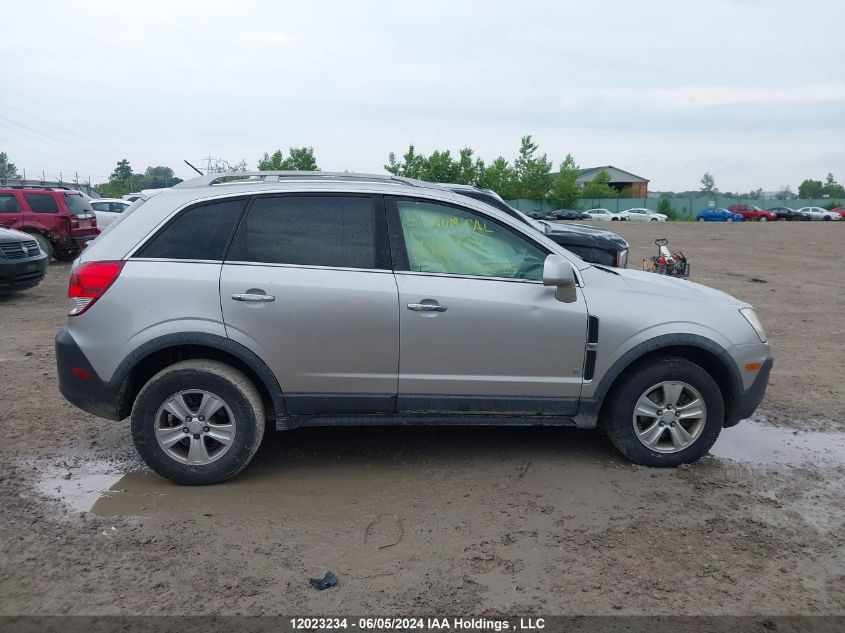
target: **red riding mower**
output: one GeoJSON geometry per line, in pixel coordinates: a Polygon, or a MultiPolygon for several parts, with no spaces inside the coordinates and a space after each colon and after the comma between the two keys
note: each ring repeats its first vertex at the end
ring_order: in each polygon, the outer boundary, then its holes
{"type": "Polygon", "coordinates": [[[682,252],[670,252],[667,246],[669,240],[663,238],[654,240],[658,247],[658,251],[657,255],[649,259],[643,259],[643,270],[671,276],[684,278],[689,277],[690,271],[690,267],[686,258],[682,252]]]}

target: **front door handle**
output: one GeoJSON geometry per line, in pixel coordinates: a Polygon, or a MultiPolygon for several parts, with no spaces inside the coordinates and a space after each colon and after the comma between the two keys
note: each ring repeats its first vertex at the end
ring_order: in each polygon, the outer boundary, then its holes
{"type": "Polygon", "coordinates": [[[249,302],[271,302],[275,301],[275,296],[264,294],[242,293],[234,293],[231,298],[236,301],[249,302]]]}
{"type": "Polygon", "coordinates": [[[412,311],[421,312],[446,312],[448,307],[444,305],[432,304],[410,303],[407,304],[407,308],[412,311]]]}

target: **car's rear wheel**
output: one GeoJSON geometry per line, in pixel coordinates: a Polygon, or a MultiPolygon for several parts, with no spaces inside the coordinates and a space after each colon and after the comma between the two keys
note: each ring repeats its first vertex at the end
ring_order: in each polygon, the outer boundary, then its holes
{"type": "Polygon", "coordinates": [[[47,254],[47,259],[48,263],[54,255],[54,250],[52,244],[44,235],[37,233],[30,234],[34,240],[37,242],[41,250],[47,254]]]}
{"type": "Polygon", "coordinates": [[[680,358],[660,358],[635,367],[622,378],[604,409],[601,424],[610,441],[619,452],[637,464],[658,467],[675,466],[696,461],[708,451],[718,437],[724,423],[724,403],[720,389],[712,377],[700,366],[680,358]]]}
{"type": "Polygon", "coordinates": [[[265,427],[264,408],[258,392],[246,376],[226,364],[209,360],[192,360],[177,363],[157,373],[142,389],[135,402],[132,413],[132,435],[137,450],[148,466],[160,475],[177,483],[193,485],[211,484],[229,479],[241,471],[250,461],[259,447],[265,427]]]}

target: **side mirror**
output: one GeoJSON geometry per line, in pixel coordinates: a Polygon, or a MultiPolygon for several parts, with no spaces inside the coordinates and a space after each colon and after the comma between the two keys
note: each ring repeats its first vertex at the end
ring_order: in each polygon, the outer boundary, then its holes
{"type": "Polygon", "coordinates": [[[577,299],[575,274],[572,265],[562,256],[555,254],[549,254],[545,260],[543,274],[543,284],[546,286],[556,286],[556,291],[555,296],[558,301],[569,303],[573,302],[577,299]]]}

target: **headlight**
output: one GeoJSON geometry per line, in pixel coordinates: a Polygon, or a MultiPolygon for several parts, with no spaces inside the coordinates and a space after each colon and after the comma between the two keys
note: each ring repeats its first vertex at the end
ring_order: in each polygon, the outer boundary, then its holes
{"type": "Polygon", "coordinates": [[[767,337],[761,322],[755,312],[754,309],[749,307],[750,308],[743,308],[739,310],[742,315],[753,328],[761,342],[766,343],[767,341],[767,337]]]}
{"type": "Polygon", "coordinates": [[[628,256],[628,249],[623,249],[617,253],[616,266],[620,268],[626,268],[627,264],[628,256]]]}

